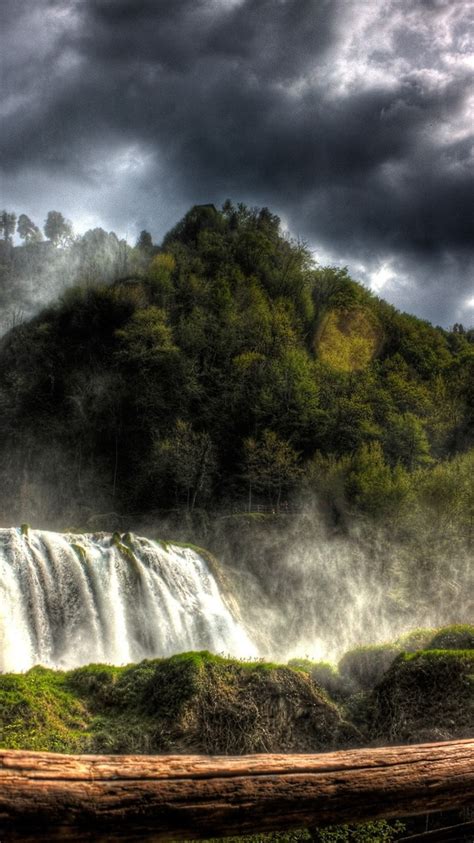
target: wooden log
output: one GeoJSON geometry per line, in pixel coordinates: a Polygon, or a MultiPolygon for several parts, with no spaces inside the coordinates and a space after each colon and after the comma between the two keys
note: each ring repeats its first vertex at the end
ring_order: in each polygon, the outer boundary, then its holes
{"type": "Polygon", "coordinates": [[[55,840],[82,841],[203,839],[210,837],[414,815],[437,810],[462,807],[474,802],[474,739],[431,744],[351,750],[317,755],[259,755],[234,757],[180,756],[80,756],[0,750],[0,842],[55,840]]]}

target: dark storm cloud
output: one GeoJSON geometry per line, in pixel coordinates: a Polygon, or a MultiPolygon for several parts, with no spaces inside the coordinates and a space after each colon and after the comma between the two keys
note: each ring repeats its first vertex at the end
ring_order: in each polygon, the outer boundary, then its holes
{"type": "Polygon", "coordinates": [[[473,211],[472,130],[466,104],[473,80],[469,73],[469,1],[415,0],[389,3],[381,0],[85,0],[75,2],[4,2],[1,9],[5,48],[1,50],[4,87],[0,160],[13,204],[15,185],[43,177],[46,206],[57,206],[52,185],[60,185],[78,208],[95,205],[105,226],[147,225],[157,237],[194,201],[220,201],[226,197],[269,206],[283,216],[292,231],[306,238],[321,258],[349,264],[354,276],[361,278],[400,305],[447,325],[461,317],[473,321],[468,303],[472,296],[472,229],[473,211]]]}

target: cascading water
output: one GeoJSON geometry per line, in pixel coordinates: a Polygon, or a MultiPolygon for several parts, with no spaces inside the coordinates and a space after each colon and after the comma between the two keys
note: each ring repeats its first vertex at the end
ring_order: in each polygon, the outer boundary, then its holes
{"type": "Polygon", "coordinates": [[[0,530],[0,671],[24,671],[36,663],[65,669],[93,662],[122,664],[189,650],[209,649],[214,652],[249,657],[257,655],[256,648],[221,593],[207,561],[192,549],[170,545],[165,548],[157,542],[133,536],[128,544],[118,546],[109,535],[76,535],[30,530],[25,535],[13,528],[0,530]]]}

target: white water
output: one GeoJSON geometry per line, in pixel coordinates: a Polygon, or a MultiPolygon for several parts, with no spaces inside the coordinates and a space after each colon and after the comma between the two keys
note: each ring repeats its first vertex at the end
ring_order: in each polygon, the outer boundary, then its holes
{"type": "Polygon", "coordinates": [[[94,662],[121,664],[192,650],[208,649],[214,652],[247,657],[257,656],[256,648],[221,593],[207,562],[194,550],[171,545],[165,549],[158,543],[134,536],[131,545],[133,559],[121,552],[108,536],[76,535],[28,530],[28,536],[13,528],[0,530],[0,671],[24,671],[37,664],[66,669],[94,662]]]}

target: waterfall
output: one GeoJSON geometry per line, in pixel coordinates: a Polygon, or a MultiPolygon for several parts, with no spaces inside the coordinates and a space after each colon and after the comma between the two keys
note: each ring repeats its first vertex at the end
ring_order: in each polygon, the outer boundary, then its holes
{"type": "Polygon", "coordinates": [[[66,669],[94,662],[123,664],[153,657],[163,657],[188,650],[208,649],[213,652],[246,657],[257,656],[256,648],[228,602],[221,592],[208,562],[193,549],[172,545],[164,546],[148,539],[129,536],[124,544],[118,536],[61,534],[35,530],[22,531],[13,529],[0,529],[0,671],[24,671],[37,664],[66,669]]]}

